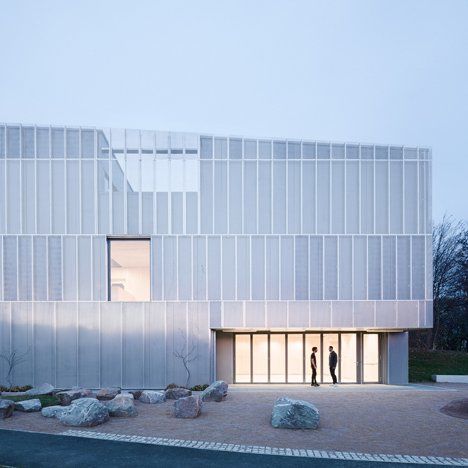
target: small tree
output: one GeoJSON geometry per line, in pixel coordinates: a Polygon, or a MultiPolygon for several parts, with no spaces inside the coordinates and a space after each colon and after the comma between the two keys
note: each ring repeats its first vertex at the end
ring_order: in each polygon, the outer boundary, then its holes
{"type": "Polygon", "coordinates": [[[174,351],[174,356],[181,361],[185,369],[187,375],[186,380],[185,387],[188,387],[191,375],[189,364],[194,361],[199,357],[196,346],[192,343],[191,347],[188,348],[186,340],[182,330],[180,330],[181,337],[184,344],[174,351]]]}
{"type": "Polygon", "coordinates": [[[13,376],[15,368],[26,361],[26,357],[29,352],[29,349],[22,353],[18,353],[17,349],[7,353],[0,353],[0,359],[6,362],[7,368],[7,373],[6,380],[9,388],[13,388],[13,376]]]}

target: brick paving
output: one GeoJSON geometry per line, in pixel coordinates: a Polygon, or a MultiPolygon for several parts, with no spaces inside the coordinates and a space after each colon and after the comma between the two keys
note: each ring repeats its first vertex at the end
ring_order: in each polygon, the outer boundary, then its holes
{"type": "MultiPolygon", "coordinates": [[[[139,413],[138,417],[127,419],[113,418],[103,425],[87,429],[79,428],[80,431],[150,437],[262,447],[271,447],[320,451],[338,451],[348,453],[403,454],[431,457],[468,457],[468,421],[440,413],[439,409],[453,399],[468,397],[468,385],[440,385],[404,387],[376,386],[341,386],[334,388],[323,386],[317,389],[304,386],[241,387],[232,386],[226,401],[220,403],[210,402],[204,404],[202,415],[194,420],[182,420],[171,417],[172,400],[155,406],[136,402],[139,413]],[[321,411],[321,424],[319,429],[314,431],[274,429],[269,421],[274,400],[280,396],[288,396],[313,402],[321,411]]],[[[62,433],[70,428],[64,426],[56,420],[42,417],[39,413],[30,414],[15,412],[12,418],[0,421],[0,429],[11,429],[55,433],[62,433]]]]}

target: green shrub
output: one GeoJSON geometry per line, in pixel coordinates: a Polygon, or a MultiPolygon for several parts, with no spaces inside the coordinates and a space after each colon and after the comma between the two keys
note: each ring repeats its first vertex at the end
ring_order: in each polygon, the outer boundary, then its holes
{"type": "Polygon", "coordinates": [[[202,391],[206,389],[209,385],[207,384],[199,384],[201,385],[196,385],[190,388],[191,391],[202,391]]]}
{"type": "Polygon", "coordinates": [[[11,387],[1,386],[0,384],[0,392],[23,392],[28,390],[32,388],[33,387],[29,385],[21,386],[17,386],[11,387]]]}

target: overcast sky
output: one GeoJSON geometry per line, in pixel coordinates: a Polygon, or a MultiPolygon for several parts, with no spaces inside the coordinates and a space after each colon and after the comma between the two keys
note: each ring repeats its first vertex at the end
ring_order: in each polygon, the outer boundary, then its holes
{"type": "Polygon", "coordinates": [[[366,0],[170,1],[98,1],[0,0],[0,121],[8,122],[105,126],[257,136],[268,136],[429,146],[433,149],[433,208],[435,221],[446,212],[468,221],[468,0],[366,0]]]}

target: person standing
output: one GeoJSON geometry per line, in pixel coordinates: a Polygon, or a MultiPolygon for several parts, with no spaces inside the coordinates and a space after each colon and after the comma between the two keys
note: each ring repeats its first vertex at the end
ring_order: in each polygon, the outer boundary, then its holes
{"type": "Polygon", "coordinates": [[[337,379],[335,371],[337,366],[338,357],[336,352],[334,351],[333,346],[329,346],[329,366],[330,374],[333,380],[333,385],[337,385],[337,379]]]}
{"type": "Polygon", "coordinates": [[[316,380],[317,376],[317,368],[316,353],[318,350],[317,346],[312,348],[312,353],[310,357],[310,362],[312,371],[312,375],[311,386],[315,386],[318,387],[319,385],[316,380]]]}

